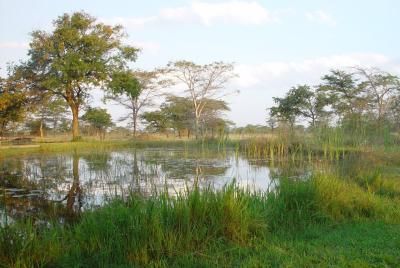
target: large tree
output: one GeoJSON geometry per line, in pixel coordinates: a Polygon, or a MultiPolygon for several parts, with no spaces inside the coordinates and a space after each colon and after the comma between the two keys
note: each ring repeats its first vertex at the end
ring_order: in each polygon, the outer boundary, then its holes
{"type": "Polygon", "coordinates": [[[161,90],[171,84],[170,80],[161,75],[165,72],[161,69],[157,69],[150,71],[145,71],[141,70],[117,72],[113,74],[112,79],[108,85],[108,93],[105,99],[112,99],[129,110],[129,114],[120,120],[125,120],[128,118],[132,118],[133,132],[134,136],[136,136],[138,121],[141,112],[145,109],[153,106],[156,98],[162,94],[161,90]]]}
{"type": "Polygon", "coordinates": [[[71,110],[73,118],[72,123],[72,132],[74,140],[79,138],[79,125],[78,121],[80,109],[85,102],[91,89],[103,85],[115,71],[126,68],[127,62],[136,60],[138,49],[130,46],[125,46],[121,43],[124,36],[121,26],[110,26],[97,22],[95,18],[83,12],[77,12],[70,15],[64,14],[54,21],[54,28],[52,32],[38,31],[33,31],[29,52],[29,60],[24,65],[26,78],[31,84],[30,89],[42,92],[50,92],[65,99],[71,110]]]}
{"type": "Polygon", "coordinates": [[[167,67],[172,77],[175,78],[176,82],[185,86],[185,91],[192,102],[194,115],[195,115],[195,126],[196,138],[198,137],[200,124],[204,109],[210,100],[220,100],[232,92],[226,92],[225,88],[230,79],[236,76],[233,71],[234,68],[232,64],[221,62],[214,62],[209,64],[201,65],[188,61],[178,61],[169,63],[167,67]]]}

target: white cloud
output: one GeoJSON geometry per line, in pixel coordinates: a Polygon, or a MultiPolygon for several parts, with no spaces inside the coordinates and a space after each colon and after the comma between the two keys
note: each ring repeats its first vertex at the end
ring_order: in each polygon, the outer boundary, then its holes
{"type": "Polygon", "coordinates": [[[25,49],[29,48],[29,44],[25,42],[3,42],[1,43],[0,44],[0,49],[25,49]]]}
{"type": "Polygon", "coordinates": [[[272,97],[281,97],[293,86],[300,84],[316,85],[321,82],[320,78],[324,75],[328,73],[330,69],[339,68],[351,71],[350,67],[356,66],[373,67],[378,67],[385,71],[395,74],[400,74],[400,62],[397,62],[382,54],[366,53],[355,53],[351,54],[339,54],[309,59],[301,61],[268,61],[255,64],[238,64],[235,69],[239,76],[231,85],[231,87],[240,90],[240,95],[230,96],[228,100],[231,110],[229,113],[229,118],[233,119],[240,127],[249,123],[256,124],[265,124],[266,108],[274,104],[272,97]]]}
{"type": "Polygon", "coordinates": [[[336,26],[337,22],[336,21],[331,15],[326,12],[322,10],[317,10],[315,11],[306,13],[306,17],[309,21],[318,23],[325,24],[332,27],[336,26]]]}
{"type": "Polygon", "coordinates": [[[255,25],[262,24],[266,22],[272,22],[278,19],[270,12],[258,3],[256,2],[234,1],[229,1],[231,2],[218,3],[192,2],[191,9],[196,16],[198,16],[203,24],[208,26],[212,25],[215,21],[219,21],[236,22],[242,24],[251,24],[255,25]]]}
{"type": "Polygon", "coordinates": [[[271,12],[255,1],[241,1],[236,0],[224,2],[216,3],[198,1],[192,1],[189,5],[177,7],[161,9],[157,15],[148,17],[134,18],[119,17],[110,19],[103,19],[103,22],[114,24],[121,24],[126,27],[135,28],[142,27],[148,24],[154,23],[171,22],[197,22],[206,26],[210,26],[218,22],[234,23],[246,25],[258,25],[270,22],[279,22],[279,17],[288,13],[285,11],[275,11],[271,12]]]}
{"type": "Polygon", "coordinates": [[[132,46],[137,47],[141,49],[143,53],[149,53],[153,55],[157,55],[159,52],[161,48],[159,44],[154,42],[138,41],[129,41],[129,42],[132,46]]]}
{"type": "Polygon", "coordinates": [[[128,28],[140,28],[144,26],[149,23],[154,22],[158,20],[158,16],[151,16],[149,17],[132,18],[122,17],[116,17],[109,19],[101,19],[102,22],[107,24],[111,24],[115,25],[116,24],[120,24],[128,28]]]}
{"type": "Polygon", "coordinates": [[[356,66],[372,67],[372,66],[381,68],[387,71],[396,73],[400,65],[394,62],[384,55],[371,53],[355,53],[351,54],[339,54],[296,62],[286,61],[271,61],[258,64],[250,65],[241,64],[236,67],[236,71],[239,75],[235,82],[237,86],[245,88],[254,87],[261,88],[278,88],[285,89],[296,84],[307,83],[314,83],[318,82],[320,77],[331,69],[338,68],[350,68],[356,66]]]}

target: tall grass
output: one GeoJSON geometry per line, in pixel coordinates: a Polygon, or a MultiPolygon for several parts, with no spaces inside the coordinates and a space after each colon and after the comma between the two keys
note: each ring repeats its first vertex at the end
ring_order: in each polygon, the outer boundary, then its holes
{"type": "Polygon", "coordinates": [[[273,233],[288,232],[301,232],[304,228],[350,222],[381,221],[389,223],[400,223],[400,204],[398,199],[377,194],[353,182],[342,180],[332,175],[323,175],[317,174],[303,180],[282,180],[275,192],[268,194],[247,192],[232,185],[216,192],[209,188],[201,191],[197,189],[174,197],[164,194],[146,198],[133,194],[125,199],[118,199],[97,210],[84,212],[79,222],[70,226],[65,226],[52,222],[52,227],[37,225],[30,222],[20,223],[0,229],[0,262],[6,267],[71,267],[150,266],[166,267],[181,257],[207,259],[207,254],[214,251],[224,255],[224,249],[233,247],[250,248],[256,243],[267,244],[273,233]]]}
{"type": "Polygon", "coordinates": [[[364,189],[355,182],[342,180],[332,175],[326,174],[312,175],[312,177],[306,180],[282,180],[280,185],[276,192],[269,195],[267,201],[268,205],[269,227],[275,230],[286,228],[295,230],[316,224],[324,224],[363,220],[380,220],[388,222],[400,222],[400,204],[398,200],[385,196],[376,195],[375,192],[364,189]]]}
{"type": "Polygon", "coordinates": [[[24,224],[20,224],[2,229],[0,235],[0,262],[15,266],[23,265],[32,266],[50,265],[72,267],[106,267],[113,264],[126,264],[145,265],[167,260],[186,253],[200,254],[212,245],[231,243],[246,245],[255,234],[266,230],[264,221],[256,208],[255,202],[261,203],[259,198],[230,186],[219,192],[214,192],[209,189],[201,192],[197,189],[190,192],[186,195],[175,197],[164,195],[155,196],[145,199],[139,196],[133,195],[126,200],[115,200],[100,210],[85,213],[79,223],[71,227],[58,227],[47,229],[41,229],[28,222],[24,224]]]}

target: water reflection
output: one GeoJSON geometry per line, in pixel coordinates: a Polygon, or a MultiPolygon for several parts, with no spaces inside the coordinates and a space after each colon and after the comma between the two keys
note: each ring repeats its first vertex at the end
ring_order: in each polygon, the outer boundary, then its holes
{"type": "Polygon", "coordinates": [[[0,164],[0,209],[13,219],[22,218],[28,216],[33,219],[39,221],[50,217],[62,221],[70,221],[75,219],[81,211],[102,205],[106,200],[115,196],[125,196],[132,192],[146,196],[166,191],[173,196],[197,185],[201,188],[208,187],[220,188],[234,181],[239,186],[254,191],[272,191],[277,183],[277,178],[284,176],[297,176],[306,174],[311,168],[311,164],[303,161],[289,163],[283,162],[270,163],[262,159],[248,159],[232,151],[193,150],[173,149],[129,149],[131,150],[109,151],[76,152],[71,153],[29,156],[3,160],[0,164]]]}

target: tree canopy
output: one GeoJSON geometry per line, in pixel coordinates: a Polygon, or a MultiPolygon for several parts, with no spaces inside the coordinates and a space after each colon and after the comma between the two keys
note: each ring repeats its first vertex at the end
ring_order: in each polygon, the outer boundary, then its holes
{"type": "Polygon", "coordinates": [[[72,129],[74,140],[79,137],[78,123],[79,111],[89,95],[89,91],[95,87],[100,87],[118,70],[124,69],[129,61],[136,60],[138,49],[130,46],[123,45],[122,40],[125,35],[121,26],[109,26],[99,22],[88,14],[81,12],[70,14],[64,14],[54,21],[54,29],[50,32],[38,30],[33,32],[28,55],[30,59],[24,64],[25,78],[30,82],[30,89],[40,92],[49,92],[65,99],[71,109],[73,117],[72,129]]]}

